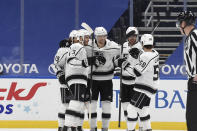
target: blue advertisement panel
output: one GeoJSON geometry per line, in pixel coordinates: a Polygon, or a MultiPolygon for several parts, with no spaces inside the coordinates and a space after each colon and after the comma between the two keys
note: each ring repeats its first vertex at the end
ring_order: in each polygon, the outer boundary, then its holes
{"type": "Polygon", "coordinates": [[[24,3],[24,25],[21,24],[22,20],[21,9],[22,4],[21,3],[23,0],[8,0],[0,2],[0,17],[2,18],[0,22],[0,67],[1,77],[22,77],[27,78],[31,77],[48,78],[55,78],[55,77],[49,67],[52,62],[53,64],[53,58],[57,50],[59,45],[59,41],[67,37],[70,31],[74,29],[79,29],[82,22],[88,23],[93,29],[98,26],[103,26],[109,31],[122,14],[128,7],[128,0],[107,0],[109,1],[104,0],[94,1],[90,0],[82,1],[78,0],[80,6],[76,12],[76,0],[25,0],[24,3]],[[24,51],[21,45],[22,40],[21,38],[21,26],[24,26],[24,47],[24,51]],[[21,56],[22,53],[25,56],[21,56]],[[23,62],[21,65],[21,60],[23,62]],[[78,23],[75,21],[78,20],[78,23]]]}
{"type": "Polygon", "coordinates": [[[160,69],[160,79],[187,79],[186,70],[185,71],[184,56],[183,57],[184,50],[183,52],[184,48],[184,44],[182,41],[180,44],[170,57],[166,60],[165,65],[163,65],[160,69]]]}
{"type": "MultiPolygon", "coordinates": [[[[50,67],[50,64],[53,63],[53,58],[58,48],[58,44],[60,40],[67,38],[71,30],[76,29],[81,29],[80,24],[84,22],[88,23],[93,29],[99,26],[103,26],[107,29],[108,33],[116,23],[123,13],[128,9],[129,1],[127,0],[101,0],[97,1],[87,0],[85,1],[77,0],[16,0],[8,0],[4,1],[0,1],[0,18],[2,18],[0,22],[0,73],[1,73],[0,77],[22,77],[27,78],[31,77],[46,78],[55,78],[53,71],[50,67]],[[22,7],[22,2],[24,2],[24,7],[22,7]],[[24,33],[24,38],[20,36],[24,33]],[[22,25],[25,28],[22,31],[22,25]]],[[[160,75],[161,79],[187,79],[185,73],[185,68],[183,58],[183,48],[185,44],[181,43],[171,56],[166,60],[165,64],[160,69],[160,75]]]]}

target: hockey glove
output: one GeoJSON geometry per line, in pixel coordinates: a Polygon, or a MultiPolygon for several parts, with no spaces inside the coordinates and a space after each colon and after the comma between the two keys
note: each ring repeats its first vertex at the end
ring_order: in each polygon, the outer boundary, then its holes
{"type": "Polygon", "coordinates": [[[118,67],[121,67],[123,62],[127,61],[126,60],[126,58],[118,58],[118,67]]]}
{"type": "Polygon", "coordinates": [[[95,65],[96,61],[96,56],[92,56],[94,57],[88,57],[88,64],[91,65],[95,65]]]}
{"type": "Polygon", "coordinates": [[[83,60],[82,61],[82,66],[86,68],[87,66],[88,68],[88,63],[87,59],[83,60]]]}
{"type": "Polygon", "coordinates": [[[140,55],[140,50],[137,48],[131,48],[129,51],[129,53],[133,58],[138,59],[139,53],[140,55]]]}
{"type": "Polygon", "coordinates": [[[56,75],[58,79],[60,84],[65,84],[66,82],[65,77],[65,73],[62,71],[58,71],[56,74],[56,75]]]}
{"type": "Polygon", "coordinates": [[[130,63],[128,61],[124,61],[122,64],[122,69],[125,70],[126,68],[126,67],[130,66],[130,63]]]}

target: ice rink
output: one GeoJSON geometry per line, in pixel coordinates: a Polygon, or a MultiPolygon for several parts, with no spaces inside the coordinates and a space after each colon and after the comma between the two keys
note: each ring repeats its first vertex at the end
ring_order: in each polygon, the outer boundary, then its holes
{"type": "MultiPolygon", "coordinates": [[[[57,131],[57,129],[36,129],[38,128],[32,129],[30,129],[28,128],[29,129],[25,128],[27,129],[21,128],[23,129],[19,128],[15,129],[4,128],[0,128],[0,131],[57,131]]],[[[152,130],[155,131],[187,131],[185,130],[152,130]]],[[[111,131],[126,131],[124,130],[108,130],[111,131]]],[[[87,129],[85,130],[83,131],[90,131],[87,129]]],[[[100,131],[102,130],[97,130],[100,131]]],[[[136,131],[138,131],[137,129],[136,131]]]]}

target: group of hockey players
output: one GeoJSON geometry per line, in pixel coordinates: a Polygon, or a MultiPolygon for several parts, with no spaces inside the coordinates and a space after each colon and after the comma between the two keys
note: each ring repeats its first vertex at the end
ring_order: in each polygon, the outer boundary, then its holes
{"type": "Polygon", "coordinates": [[[152,96],[156,93],[157,89],[159,74],[159,55],[157,51],[153,49],[154,40],[152,34],[145,34],[141,36],[141,40],[139,40],[139,33],[136,27],[129,27],[126,31],[126,42],[121,45],[107,39],[107,30],[103,27],[96,27],[94,31],[94,39],[90,39],[91,35],[87,30],[83,29],[71,31],[69,38],[60,41],[59,46],[60,47],[55,55],[53,67],[60,84],[61,100],[60,110],[58,114],[58,120],[59,126],[58,131],[83,131],[82,127],[84,119],[84,112],[86,108],[89,111],[88,116],[90,120],[90,131],[97,131],[97,102],[101,100],[102,110],[102,131],[108,131],[111,114],[111,103],[113,99],[113,80],[115,68],[121,68],[123,72],[119,75],[122,75],[121,98],[121,102],[127,124],[128,131],[135,131],[137,121],[139,121],[140,131],[151,131],[150,115],[149,107],[152,96]]]}

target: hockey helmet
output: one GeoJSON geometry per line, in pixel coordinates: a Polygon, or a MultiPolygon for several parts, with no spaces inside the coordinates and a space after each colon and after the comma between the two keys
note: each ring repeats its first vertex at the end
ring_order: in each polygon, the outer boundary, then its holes
{"type": "Polygon", "coordinates": [[[85,29],[80,29],[80,33],[81,32],[83,36],[90,36],[90,33],[85,29]]]}
{"type": "Polygon", "coordinates": [[[107,34],[107,32],[105,28],[103,27],[96,27],[94,33],[95,36],[106,36],[107,34]]]}
{"type": "Polygon", "coordinates": [[[154,39],[152,35],[150,34],[145,34],[141,36],[141,43],[144,45],[153,45],[154,41],[154,39]]]}
{"type": "Polygon", "coordinates": [[[126,36],[127,38],[133,35],[134,35],[138,36],[139,34],[138,29],[135,27],[128,27],[126,31],[126,36]]]}
{"type": "Polygon", "coordinates": [[[76,35],[77,31],[78,30],[72,30],[69,35],[69,38],[72,38],[76,35]]]}
{"type": "Polygon", "coordinates": [[[179,28],[180,28],[181,23],[184,21],[186,22],[186,26],[189,25],[194,25],[195,23],[195,18],[196,20],[195,14],[191,11],[182,11],[184,12],[180,12],[177,17],[176,27],[179,28]]]}

